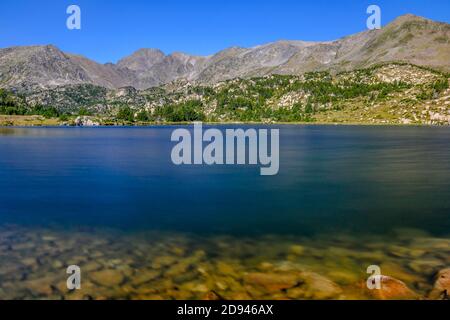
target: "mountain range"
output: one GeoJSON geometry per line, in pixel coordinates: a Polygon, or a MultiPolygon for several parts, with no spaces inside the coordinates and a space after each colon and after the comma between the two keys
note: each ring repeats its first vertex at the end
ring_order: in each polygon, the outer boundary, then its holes
{"type": "Polygon", "coordinates": [[[0,49],[0,87],[20,92],[27,92],[67,85],[90,84],[110,89],[129,87],[142,90],[182,79],[192,82],[204,84],[211,84],[230,79],[258,77],[272,74],[291,75],[299,75],[312,71],[326,71],[337,72],[369,67],[382,62],[404,62],[433,68],[446,72],[450,72],[450,24],[431,20],[409,14],[400,17],[379,30],[369,30],[330,42],[279,41],[249,48],[234,47],[223,50],[211,56],[195,56],[177,52],[167,55],[157,49],[140,49],[115,63],[100,64],[83,56],[64,52],[52,45],[20,46],[0,49]]]}

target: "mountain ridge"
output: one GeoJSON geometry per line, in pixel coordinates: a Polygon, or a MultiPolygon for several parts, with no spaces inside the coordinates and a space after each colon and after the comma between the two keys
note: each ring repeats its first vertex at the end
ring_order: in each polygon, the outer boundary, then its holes
{"type": "Polygon", "coordinates": [[[368,30],[332,41],[315,42],[296,40],[281,40],[248,48],[236,47],[227,48],[209,56],[197,56],[179,52],[167,54],[158,49],[142,48],[119,60],[116,64],[110,63],[101,64],[81,55],[64,52],[52,45],[18,46],[0,49],[0,87],[26,92],[72,84],[91,84],[111,89],[126,87],[133,87],[137,89],[146,89],[182,79],[189,81],[207,84],[215,83],[236,78],[249,78],[273,74],[290,75],[299,75],[312,71],[346,71],[367,67],[382,62],[405,62],[434,68],[445,71],[450,71],[450,23],[437,22],[410,14],[399,17],[379,30],[368,30]]]}

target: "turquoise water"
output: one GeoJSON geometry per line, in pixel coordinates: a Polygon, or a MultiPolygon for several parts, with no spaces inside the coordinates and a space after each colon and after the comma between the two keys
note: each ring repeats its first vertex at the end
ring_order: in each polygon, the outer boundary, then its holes
{"type": "Polygon", "coordinates": [[[0,299],[204,299],[216,295],[225,299],[369,299],[383,297],[365,289],[368,265],[379,265],[383,274],[404,282],[411,290],[399,298],[438,298],[433,287],[435,273],[450,266],[450,129],[434,127],[301,126],[274,126],[280,130],[280,170],[277,176],[260,176],[259,166],[174,166],[170,159],[172,130],[179,127],[161,126],[137,128],[0,128],[0,299]],[[82,269],[82,290],[71,291],[66,288],[67,266],[76,264],[82,269]]]}

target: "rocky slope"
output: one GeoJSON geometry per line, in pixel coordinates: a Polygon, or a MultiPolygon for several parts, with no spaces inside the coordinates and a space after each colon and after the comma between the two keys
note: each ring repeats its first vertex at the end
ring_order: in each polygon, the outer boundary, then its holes
{"type": "Polygon", "coordinates": [[[156,49],[141,49],[115,64],[100,64],[81,56],[65,53],[53,46],[31,46],[0,49],[0,87],[26,92],[66,85],[90,84],[111,89],[130,86],[140,90],[182,79],[205,84],[210,84],[234,78],[247,78],[272,74],[300,75],[306,72],[324,70],[341,71],[372,66],[380,62],[399,61],[450,71],[450,24],[433,21],[412,15],[406,15],[400,17],[380,30],[367,31],[329,42],[280,41],[250,48],[229,48],[207,57],[201,57],[178,53],[167,55],[156,49]]]}
{"type": "Polygon", "coordinates": [[[49,89],[40,89],[26,95],[17,95],[0,89],[0,114],[42,114],[53,117],[57,114],[76,115],[90,114],[113,119],[121,118],[130,121],[168,121],[172,122],[202,120],[206,121],[287,122],[360,123],[385,124],[450,124],[450,103],[449,74],[405,63],[387,63],[368,68],[334,74],[326,71],[307,73],[299,76],[287,75],[270,75],[245,79],[238,78],[221,82],[211,85],[197,84],[184,80],[177,80],[165,85],[144,90],[138,90],[133,87],[124,87],[117,89],[108,89],[90,84],[63,85],[49,89]]]}

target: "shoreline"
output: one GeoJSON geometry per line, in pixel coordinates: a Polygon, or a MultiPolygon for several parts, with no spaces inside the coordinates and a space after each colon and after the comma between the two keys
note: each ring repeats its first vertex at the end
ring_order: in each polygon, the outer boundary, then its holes
{"type": "MultiPolygon", "coordinates": [[[[10,116],[0,115],[0,128],[37,128],[41,127],[46,128],[56,128],[69,127],[80,128],[84,127],[88,128],[125,127],[146,127],[169,126],[182,126],[191,125],[195,122],[137,122],[135,123],[119,122],[112,124],[86,125],[75,125],[69,124],[65,121],[61,121],[57,118],[47,118],[36,116],[10,116]]],[[[265,125],[269,126],[280,125],[305,126],[363,126],[386,127],[449,127],[446,125],[415,123],[406,124],[400,123],[380,123],[358,122],[325,122],[321,121],[311,122],[247,122],[233,121],[217,122],[203,121],[203,125],[216,125],[220,126],[231,125],[265,125]]]]}

